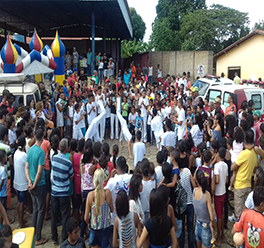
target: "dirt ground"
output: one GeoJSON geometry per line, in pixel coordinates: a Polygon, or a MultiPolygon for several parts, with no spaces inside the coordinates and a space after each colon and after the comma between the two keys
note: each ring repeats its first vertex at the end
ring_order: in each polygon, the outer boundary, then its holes
{"type": "MultiPolygon", "coordinates": [[[[133,169],[133,160],[129,158],[128,147],[127,149],[127,144],[124,140],[122,145],[116,140],[112,141],[110,140],[106,140],[109,144],[111,148],[110,150],[112,153],[112,147],[115,143],[119,145],[119,156],[124,156],[127,160],[128,166],[129,164],[129,169],[133,169]]],[[[51,224],[50,220],[48,221],[44,221],[44,225],[42,231],[42,235],[45,239],[46,238],[50,240],[44,245],[38,247],[41,247],[47,248],[50,247],[58,247],[60,246],[55,246],[52,244],[51,237],[51,224]]],[[[146,148],[146,155],[145,157],[149,159],[149,161],[154,163],[156,166],[156,157],[157,151],[155,146],[149,146],[147,143],[146,148]]],[[[13,209],[8,211],[8,216],[9,216],[13,219],[15,219],[15,221],[12,225],[13,228],[16,229],[18,228],[18,219],[16,209],[13,209]]],[[[231,239],[231,235],[232,223],[228,222],[228,230],[225,230],[226,237],[227,239],[231,239]]],[[[28,224],[30,227],[31,223],[31,215],[25,215],[25,217],[28,221],[28,224]]],[[[13,197],[11,202],[14,207],[15,207],[17,202],[17,197],[13,197]]],[[[221,247],[226,248],[232,247],[227,244],[228,243],[223,243],[221,247]]],[[[61,226],[59,226],[58,229],[58,233],[61,234],[61,226]]],[[[86,241],[86,244],[88,248],[88,241],[86,241]]],[[[186,243],[186,247],[188,247],[187,242],[186,243]]],[[[60,236],[59,236],[59,240],[60,240],[60,236]]]]}

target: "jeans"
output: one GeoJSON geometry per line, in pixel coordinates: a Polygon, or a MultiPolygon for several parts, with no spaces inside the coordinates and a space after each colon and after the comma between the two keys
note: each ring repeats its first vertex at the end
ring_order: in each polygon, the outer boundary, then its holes
{"type": "Polygon", "coordinates": [[[180,248],[184,248],[185,240],[185,216],[187,216],[187,226],[188,238],[189,248],[195,247],[194,246],[194,232],[193,227],[194,213],[194,209],[192,204],[188,204],[187,207],[187,209],[182,220],[182,230],[179,241],[180,245],[180,248]]]}
{"type": "Polygon", "coordinates": [[[32,190],[30,192],[32,200],[33,209],[32,220],[32,225],[35,229],[36,237],[36,241],[42,240],[41,239],[41,233],[43,225],[45,215],[46,199],[46,189],[45,185],[41,186],[38,186],[32,190]]]}
{"type": "Polygon", "coordinates": [[[104,69],[99,69],[99,85],[102,85],[103,76],[104,72],[104,69]]]}
{"type": "Polygon", "coordinates": [[[115,131],[115,136],[117,140],[118,138],[118,124],[119,122],[117,114],[113,114],[111,113],[110,121],[111,125],[111,133],[110,138],[113,139],[114,139],[114,129],[115,131]]]}
{"type": "Polygon", "coordinates": [[[100,245],[99,246],[102,248],[107,248],[109,244],[109,235],[110,227],[109,227],[102,229],[98,230],[90,229],[89,240],[88,242],[90,247],[91,245],[92,247],[100,245]]]}
{"type": "Polygon", "coordinates": [[[62,222],[62,242],[67,239],[66,224],[66,222],[68,219],[70,211],[70,200],[69,196],[51,196],[51,207],[52,211],[51,220],[51,226],[52,240],[58,242],[57,222],[58,220],[59,215],[61,212],[62,222]]]}
{"type": "Polygon", "coordinates": [[[89,64],[87,64],[87,76],[91,76],[91,65],[89,64]]]}
{"type": "Polygon", "coordinates": [[[147,142],[148,142],[152,145],[153,144],[152,137],[152,132],[151,125],[147,125],[147,142]]]}
{"type": "Polygon", "coordinates": [[[153,83],[153,77],[152,76],[148,76],[148,81],[149,83],[153,83]]]}

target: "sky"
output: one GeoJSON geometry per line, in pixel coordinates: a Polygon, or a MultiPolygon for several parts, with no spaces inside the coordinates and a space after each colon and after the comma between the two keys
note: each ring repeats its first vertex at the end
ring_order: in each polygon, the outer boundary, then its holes
{"type": "MultiPolygon", "coordinates": [[[[254,23],[264,19],[263,7],[264,7],[264,0],[250,0],[250,2],[243,0],[206,0],[207,7],[213,4],[221,4],[228,7],[236,9],[242,12],[249,12],[250,28],[254,27],[254,23]]],[[[149,42],[149,38],[152,32],[152,24],[156,16],[156,5],[158,4],[158,0],[127,0],[130,7],[134,7],[139,15],[141,16],[146,24],[146,30],[144,38],[144,42],[149,42]]]]}

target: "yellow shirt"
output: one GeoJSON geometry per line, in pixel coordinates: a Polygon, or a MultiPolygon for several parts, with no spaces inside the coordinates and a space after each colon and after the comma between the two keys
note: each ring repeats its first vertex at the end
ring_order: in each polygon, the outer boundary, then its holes
{"type": "MultiPolygon", "coordinates": [[[[154,99],[150,96],[146,96],[150,102],[150,99],[152,99],[154,105],[154,99]]],[[[148,104],[147,111],[149,110],[149,106],[148,104]]]]}
{"type": "Polygon", "coordinates": [[[240,84],[241,82],[241,80],[237,75],[234,79],[235,84],[240,84]]]}
{"type": "Polygon", "coordinates": [[[256,153],[254,149],[249,150],[247,149],[246,149],[241,152],[240,153],[236,161],[235,162],[239,167],[236,176],[235,183],[234,185],[235,189],[241,189],[251,187],[251,180],[254,170],[258,163],[258,158],[256,153]]]}

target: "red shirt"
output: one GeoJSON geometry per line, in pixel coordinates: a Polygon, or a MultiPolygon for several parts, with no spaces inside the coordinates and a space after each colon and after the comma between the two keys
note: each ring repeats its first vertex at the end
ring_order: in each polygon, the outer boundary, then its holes
{"type": "Polygon", "coordinates": [[[71,77],[70,77],[67,79],[68,83],[69,86],[73,86],[73,81],[72,83],[73,78],[71,77]]]}
{"type": "MultiPolygon", "coordinates": [[[[103,185],[103,187],[105,187],[107,183],[111,176],[111,172],[114,168],[113,163],[109,161],[108,160],[107,166],[104,170],[103,168],[105,176],[105,181],[103,185]]],[[[97,169],[100,168],[102,167],[98,164],[100,163],[97,164],[97,169]]]]}
{"type": "Polygon", "coordinates": [[[50,142],[48,140],[44,139],[43,140],[43,141],[41,145],[41,149],[43,150],[45,154],[45,158],[44,169],[46,170],[50,170],[49,161],[49,150],[50,142]]]}
{"type": "Polygon", "coordinates": [[[228,113],[232,111],[236,113],[237,111],[236,107],[234,104],[231,106],[226,107],[225,114],[225,116],[229,114],[228,113]]]}
{"type": "Polygon", "coordinates": [[[254,210],[249,209],[245,209],[242,213],[239,220],[234,225],[234,230],[235,228],[236,232],[240,232],[243,231],[245,243],[245,248],[249,248],[253,247],[258,248],[264,247],[264,230],[263,226],[264,220],[264,216],[260,213],[254,210]]]}
{"type": "Polygon", "coordinates": [[[81,194],[81,185],[80,168],[80,162],[81,158],[83,155],[84,154],[74,153],[73,158],[73,163],[74,179],[74,192],[77,194],[81,194]]]}
{"type": "Polygon", "coordinates": [[[164,91],[166,92],[167,87],[169,87],[169,84],[167,80],[166,80],[163,82],[164,86],[164,91]]]}

